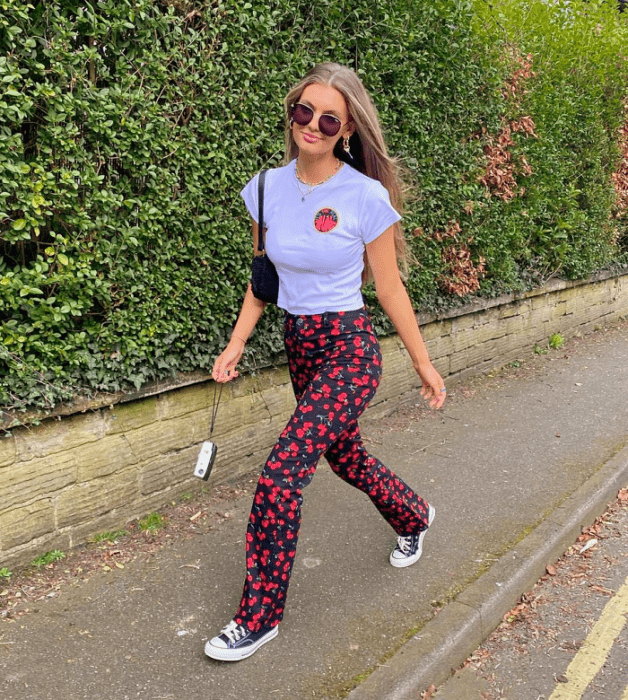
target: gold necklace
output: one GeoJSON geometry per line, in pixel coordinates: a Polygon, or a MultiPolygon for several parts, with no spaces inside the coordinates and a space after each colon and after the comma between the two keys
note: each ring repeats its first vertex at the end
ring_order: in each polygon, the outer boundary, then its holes
{"type": "Polygon", "coordinates": [[[324,179],[316,183],[309,183],[304,181],[301,176],[298,169],[298,158],[295,161],[295,173],[297,181],[297,187],[302,197],[302,202],[306,200],[304,199],[311,194],[314,189],[326,183],[337,173],[341,166],[341,161],[336,158],[336,167],[332,173],[324,179]],[[303,192],[299,183],[304,185],[309,189],[305,192],[303,192]]]}

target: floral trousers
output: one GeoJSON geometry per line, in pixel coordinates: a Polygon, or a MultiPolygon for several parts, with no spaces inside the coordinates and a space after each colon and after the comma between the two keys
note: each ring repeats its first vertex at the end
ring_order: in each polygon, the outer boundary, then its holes
{"type": "Polygon", "coordinates": [[[246,534],[246,576],[242,598],[235,620],[254,631],[277,625],[282,619],[290,576],[295,557],[301,517],[302,490],[311,481],[321,456],[325,456],[332,470],[345,481],[367,494],[381,514],[399,535],[413,534],[428,528],[428,504],[364,448],[357,421],[374,395],[381,377],[381,353],[366,310],[337,312],[306,316],[286,314],[284,337],[291,379],[297,401],[296,409],[269,456],[258,482],[246,534]]]}

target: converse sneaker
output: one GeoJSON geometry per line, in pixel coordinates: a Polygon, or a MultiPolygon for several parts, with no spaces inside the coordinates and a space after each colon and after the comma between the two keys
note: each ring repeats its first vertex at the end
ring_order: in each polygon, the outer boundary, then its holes
{"type": "MultiPolygon", "coordinates": [[[[390,562],[392,566],[400,568],[409,566],[415,563],[421,557],[423,540],[427,530],[427,528],[416,535],[404,536],[399,536],[397,545],[390,556],[390,562]]],[[[429,505],[428,514],[428,528],[432,524],[435,514],[435,510],[433,506],[429,505]]]]}
{"type": "Polygon", "coordinates": [[[218,635],[207,642],[205,646],[205,654],[211,658],[223,661],[237,661],[248,657],[255,653],[262,645],[276,637],[278,633],[278,626],[256,632],[252,632],[232,620],[218,635]]]}

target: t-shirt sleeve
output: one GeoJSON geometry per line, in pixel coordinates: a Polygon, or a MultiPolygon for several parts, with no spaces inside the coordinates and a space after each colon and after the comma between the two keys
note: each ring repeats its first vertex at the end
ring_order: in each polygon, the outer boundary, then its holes
{"type": "MultiPolygon", "coordinates": [[[[259,215],[258,204],[258,184],[259,172],[245,186],[240,193],[249,212],[252,218],[258,223],[257,219],[259,215]]],[[[263,218],[267,220],[267,216],[263,218]]]]}
{"type": "Polygon", "coordinates": [[[377,238],[392,225],[401,219],[401,217],[391,204],[388,192],[382,184],[374,180],[369,186],[366,191],[361,209],[361,224],[360,228],[363,240],[365,244],[369,243],[377,238]]]}

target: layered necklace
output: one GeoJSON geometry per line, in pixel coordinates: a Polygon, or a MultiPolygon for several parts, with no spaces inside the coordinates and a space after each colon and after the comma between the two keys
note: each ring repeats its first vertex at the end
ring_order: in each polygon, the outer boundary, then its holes
{"type": "Polygon", "coordinates": [[[295,171],[297,183],[297,187],[302,197],[302,202],[304,202],[306,197],[310,195],[314,190],[315,188],[319,187],[329,181],[339,170],[342,164],[340,160],[336,158],[336,166],[333,172],[323,180],[315,183],[309,183],[304,181],[299,173],[298,164],[298,158],[295,162],[295,171]],[[301,187],[303,184],[307,189],[305,192],[301,187]]]}

